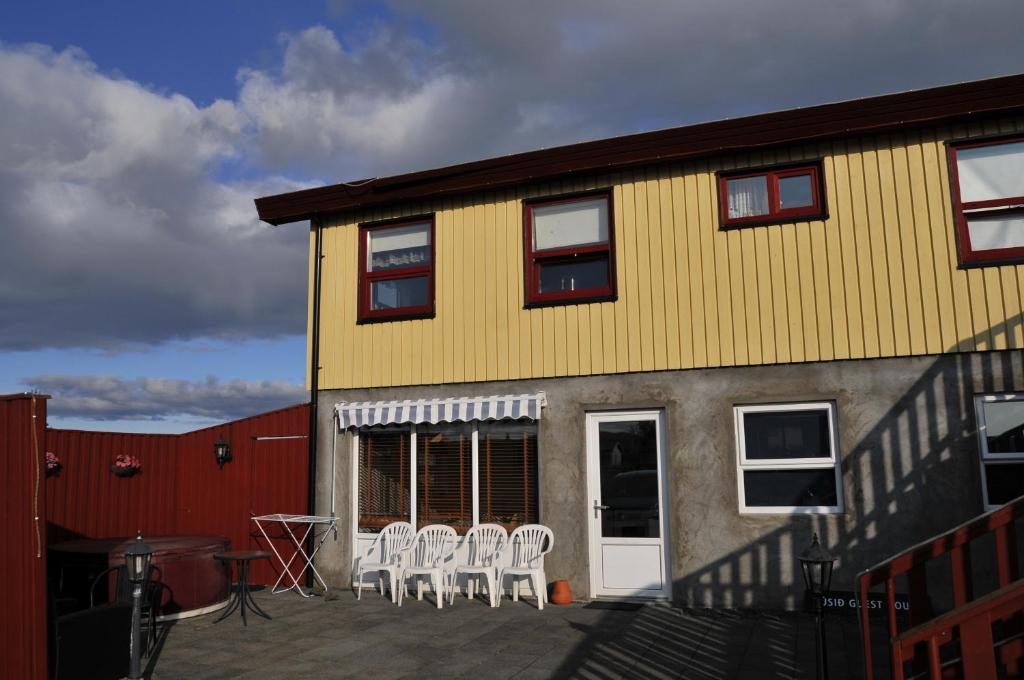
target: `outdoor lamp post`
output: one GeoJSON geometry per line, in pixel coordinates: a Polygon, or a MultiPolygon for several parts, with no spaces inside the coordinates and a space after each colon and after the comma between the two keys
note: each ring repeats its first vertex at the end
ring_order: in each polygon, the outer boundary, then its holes
{"type": "Polygon", "coordinates": [[[135,542],[125,552],[125,557],[128,579],[132,587],[132,622],[130,644],[130,664],[128,678],[133,680],[142,679],[141,666],[141,603],[144,585],[148,577],[153,552],[150,547],[142,541],[142,534],[139,530],[135,542]]]}
{"type": "Polygon", "coordinates": [[[215,456],[218,466],[222,469],[224,464],[232,460],[232,455],[230,445],[220,436],[214,444],[214,450],[215,456]]]}
{"type": "Polygon", "coordinates": [[[807,592],[813,597],[816,617],[816,644],[817,680],[827,680],[827,664],[824,622],[824,600],[830,589],[833,565],[836,559],[821,546],[817,533],[813,533],[812,544],[800,554],[798,558],[800,562],[807,592]]]}

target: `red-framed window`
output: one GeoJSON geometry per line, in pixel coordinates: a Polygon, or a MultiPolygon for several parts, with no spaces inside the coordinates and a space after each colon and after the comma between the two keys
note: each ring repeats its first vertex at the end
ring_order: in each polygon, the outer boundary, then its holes
{"type": "Polygon", "coordinates": [[[527,307],[614,300],[616,293],[611,191],[603,190],[597,192],[531,200],[524,203],[525,273],[525,302],[527,307]]]}
{"type": "Polygon", "coordinates": [[[1019,263],[1024,262],[1024,137],[1018,136],[973,142],[949,144],[948,150],[954,214],[961,266],[977,266],[1019,263]]]}
{"type": "Polygon", "coordinates": [[[434,315],[434,240],[435,218],[431,215],[386,222],[360,225],[359,257],[360,265],[358,292],[358,320],[362,322],[383,321],[428,317],[434,315]]]}
{"type": "Polygon", "coordinates": [[[748,170],[718,174],[720,225],[724,228],[752,226],[826,218],[827,214],[820,162],[815,163],[748,170]]]}

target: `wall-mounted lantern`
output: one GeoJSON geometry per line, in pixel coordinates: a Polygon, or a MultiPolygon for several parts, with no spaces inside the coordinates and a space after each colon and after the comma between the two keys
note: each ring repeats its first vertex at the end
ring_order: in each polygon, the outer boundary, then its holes
{"type": "Polygon", "coordinates": [[[232,455],[230,445],[221,436],[214,444],[214,451],[216,460],[219,467],[222,468],[224,464],[232,460],[232,455]]]}

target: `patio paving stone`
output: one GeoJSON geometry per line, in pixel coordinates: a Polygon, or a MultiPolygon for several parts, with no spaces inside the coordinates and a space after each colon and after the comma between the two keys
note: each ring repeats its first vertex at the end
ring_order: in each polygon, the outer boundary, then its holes
{"type": "MultiPolygon", "coordinates": [[[[814,619],[804,614],[674,608],[664,604],[651,604],[634,611],[587,609],[578,604],[538,611],[531,600],[514,603],[505,599],[497,610],[482,601],[457,597],[453,606],[438,611],[430,595],[422,601],[408,599],[400,609],[375,592],[365,591],[362,602],[343,590],[330,600],[261,591],[254,596],[274,620],[251,617],[246,628],[237,615],[213,625],[216,614],[178,622],[166,628],[147,669],[155,680],[238,678],[286,680],[293,678],[371,678],[375,680],[465,677],[477,679],[591,678],[601,680],[620,678],[685,678],[697,680],[795,679],[814,677],[814,619]]],[[[829,619],[829,666],[833,680],[860,678],[859,635],[854,618],[829,619]]]]}

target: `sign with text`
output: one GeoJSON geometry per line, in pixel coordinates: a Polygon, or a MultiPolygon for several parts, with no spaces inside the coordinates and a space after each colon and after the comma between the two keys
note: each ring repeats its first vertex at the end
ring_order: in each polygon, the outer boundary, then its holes
{"type": "MultiPolygon", "coordinates": [[[[836,591],[830,593],[824,600],[824,608],[830,610],[842,610],[855,611],[860,606],[856,594],[851,591],[836,591]]],[[[887,598],[884,594],[876,593],[869,593],[869,598],[866,605],[870,610],[884,610],[888,608],[887,598]]],[[[898,612],[909,612],[909,600],[907,596],[902,594],[895,594],[894,609],[898,612]]]]}

